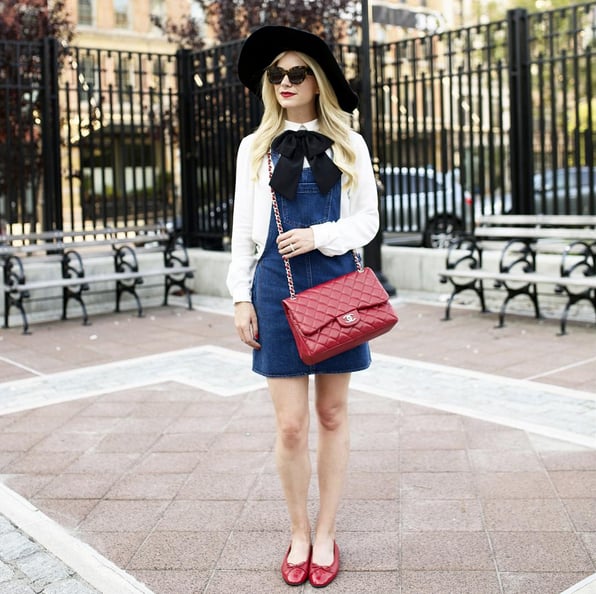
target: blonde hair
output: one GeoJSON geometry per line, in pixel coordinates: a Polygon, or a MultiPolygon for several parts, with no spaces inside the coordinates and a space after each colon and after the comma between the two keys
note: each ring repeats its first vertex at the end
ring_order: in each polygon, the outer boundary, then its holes
{"type": "MultiPolygon", "coordinates": [[[[351,145],[349,136],[351,128],[348,114],[340,108],[335,92],[319,64],[307,55],[300,52],[294,52],[312,69],[319,89],[319,94],[316,101],[316,108],[320,133],[325,135],[334,140],[332,148],[333,154],[333,161],[346,177],[346,188],[353,187],[357,182],[354,165],[356,158],[355,151],[351,145]]],[[[255,132],[256,136],[252,149],[251,164],[252,177],[256,179],[261,162],[266,155],[274,138],[283,132],[285,127],[285,115],[284,110],[277,101],[274,86],[268,80],[264,72],[262,80],[262,98],[264,105],[264,113],[260,124],[255,132]]],[[[272,61],[271,66],[279,61],[287,52],[283,52],[272,61]]]]}

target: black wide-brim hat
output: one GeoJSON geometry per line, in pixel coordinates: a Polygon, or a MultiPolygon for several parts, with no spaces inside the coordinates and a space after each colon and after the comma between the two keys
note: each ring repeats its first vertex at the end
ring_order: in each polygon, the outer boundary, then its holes
{"type": "Polygon", "coordinates": [[[241,50],[238,62],[238,76],[242,83],[260,98],[262,76],[265,70],[279,54],[285,51],[296,51],[307,55],[315,60],[323,70],[336,94],[340,107],[349,114],[358,106],[358,97],[350,86],[332,52],[323,39],[311,33],[293,28],[281,26],[264,26],[251,34],[246,40],[241,50]]]}

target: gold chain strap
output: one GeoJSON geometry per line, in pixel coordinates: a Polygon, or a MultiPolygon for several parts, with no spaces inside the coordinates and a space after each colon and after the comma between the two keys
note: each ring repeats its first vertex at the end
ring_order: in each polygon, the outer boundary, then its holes
{"type": "MultiPolygon", "coordinates": [[[[283,228],[275,191],[270,185],[274,216],[278,232],[281,236],[283,232],[283,228]]],[[[296,298],[295,289],[290,264],[288,258],[282,258],[285,268],[289,290],[291,300],[296,298]]],[[[356,267],[359,272],[363,271],[362,263],[355,250],[352,250],[352,253],[356,267]]],[[[269,151],[267,155],[268,159],[268,164],[269,178],[271,178],[273,171],[271,152],[269,151]]]]}
{"type": "MultiPolygon", "coordinates": [[[[273,210],[277,228],[279,234],[283,234],[283,228],[282,224],[275,192],[275,190],[270,186],[271,190],[273,210]]],[[[290,264],[287,258],[282,258],[285,268],[287,279],[290,296],[291,299],[295,299],[296,296],[290,264]]],[[[268,155],[268,160],[269,178],[271,178],[273,171],[271,153],[269,150],[268,155]]]]}

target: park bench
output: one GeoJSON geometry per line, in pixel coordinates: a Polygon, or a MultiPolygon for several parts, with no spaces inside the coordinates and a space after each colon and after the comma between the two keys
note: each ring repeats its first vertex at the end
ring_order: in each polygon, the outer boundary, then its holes
{"type": "Polygon", "coordinates": [[[190,266],[187,252],[182,239],[165,225],[145,225],[75,231],[52,231],[37,233],[9,234],[0,235],[0,259],[3,271],[4,313],[4,327],[8,328],[10,311],[13,306],[20,312],[23,324],[23,333],[29,333],[29,325],[24,301],[30,298],[32,292],[50,289],[61,289],[62,309],[62,320],[67,319],[68,304],[72,299],[81,305],[84,324],[89,324],[89,319],[83,294],[94,284],[113,285],[115,289],[116,312],[120,311],[121,298],[126,292],[134,298],[139,317],[143,316],[143,308],[137,289],[147,277],[163,277],[165,282],[163,304],[167,306],[169,293],[176,287],[187,298],[188,309],[192,308],[190,289],[186,285],[187,279],[192,278],[194,269],[190,266]],[[108,256],[113,260],[113,271],[87,272],[86,267],[93,259],[97,259],[108,256]],[[138,256],[156,252],[162,254],[161,263],[141,270],[138,256]],[[27,272],[34,263],[42,263],[43,278],[31,279],[27,272]]]}
{"type": "Polygon", "coordinates": [[[473,235],[464,236],[452,242],[447,251],[445,269],[439,272],[441,282],[451,282],[452,290],[446,306],[444,320],[449,320],[451,306],[456,295],[469,290],[475,292],[479,299],[482,312],[487,312],[484,281],[492,281],[494,288],[505,288],[505,295],[499,311],[499,327],[504,326],[506,308],[511,300],[521,295],[527,296],[532,302],[536,318],[541,318],[538,285],[551,285],[554,292],[567,298],[560,317],[560,333],[565,335],[569,309],[582,300],[590,301],[596,314],[596,216],[582,215],[486,215],[478,219],[473,235]],[[540,259],[554,254],[558,256],[558,269],[540,267],[540,259]],[[496,250],[499,254],[497,266],[491,269],[485,262],[487,254],[496,250]]]}

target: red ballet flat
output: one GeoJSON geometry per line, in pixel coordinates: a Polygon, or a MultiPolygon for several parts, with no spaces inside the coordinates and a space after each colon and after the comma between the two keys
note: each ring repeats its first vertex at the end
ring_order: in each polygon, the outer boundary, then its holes
{"type": "Polygon", "coordinates": [[[311,585],[316,588],[322,588],[330,584],[338,574],[340,561],[340,552],[336,543],[334,541],[334,559],[331,565],[327,566],[321,566],[311,562],[310,566],[309,579],[311,585]]]}
{"type": "Polygon", "coordinates": [[[296,586],[304,584],[309,578],[309,574],[312,551],[312,547],[311,547],[308,558],[305,562],[298,564],[293,564],[288,562],[288,557],[291,550],[291,544],[283,560],[281,568],[282,577],[287,584],[291,586],[296,586]]]}

